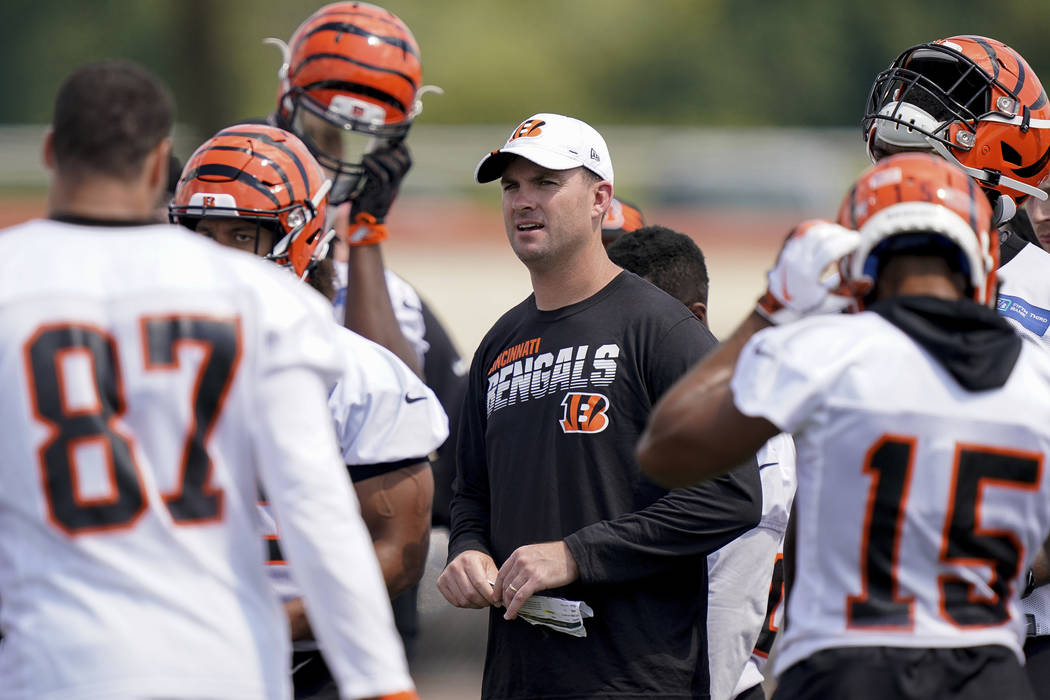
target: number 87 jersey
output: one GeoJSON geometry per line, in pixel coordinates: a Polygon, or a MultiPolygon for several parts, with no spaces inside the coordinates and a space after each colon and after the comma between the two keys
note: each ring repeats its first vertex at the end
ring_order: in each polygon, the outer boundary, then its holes
{"type": "Polygon", "coordinates": [[[333,653],[333,674],[342,682],[367,673],[410,686],[402,652],[378,660],[375,637],[397,644],[378,566],[338,450],[325,396],[343,369],[327,304],[290,274],[253,256],[226,249],[196,234],[168,226],[130,226],[110,229],[40,220],[1,232],[0,242],[0,407],[0,536],[0,698],[164,697],[289,698],[287,622],[265,575],[255,500],[261,482],[281,519],[286,550],[310,605],[326,613],[314,622],[318,637],[333,653]],[[51,250],[45,275],[30,261],[51,250]]]}
{"type": "Polygon", "coordinates": [[[1044,458],[1050,449],[1050,356],[1026,341],[1013,363],[1008,352],[977,374],[938,359],[879,311],[851,315],[817,317],[756,334],[740,356],[732,384],[735,403],[743,414],[762,417],[794,436],[799,456],[795,519],[797,551],[783,637],[774,670],[778,675],[795,663],[823,649],[874,646],[936,648],[1004,645],[1021,659],[1024,627],[1018,606],[1023,574],[1050,531],[1050,483],[1044,458]]]}

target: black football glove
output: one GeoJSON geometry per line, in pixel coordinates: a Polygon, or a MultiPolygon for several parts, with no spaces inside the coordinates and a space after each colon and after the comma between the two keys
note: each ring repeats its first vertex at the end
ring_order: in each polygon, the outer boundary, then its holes
{"type": "Polygon", "coordinates": [[[365,172],[363,176],[364,182],[360,194],[353,199],[350,218],[351,222],[359,221],[359,215],[364,214],[371,218],[375,224],[382,224],[399,190],[401,182],[411,167],[412,161],[410,153],[406,145],[403,141],[374,151],[364,156],[362,162],[365,172]]]}

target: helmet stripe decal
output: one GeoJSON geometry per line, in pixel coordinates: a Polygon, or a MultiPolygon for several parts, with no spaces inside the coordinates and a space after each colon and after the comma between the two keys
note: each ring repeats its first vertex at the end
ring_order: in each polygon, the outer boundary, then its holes
{"type": "Polygon", "coordinates": [[[1022,62],[1018,61],[1018,79],[1016,84],[1012,91],[1014,94],[1019,96],[1024,84],[1025,80],[1025,68],[1022,62]]]}
{"type": "Polygon", "coordinates": [[[341,60],[371,70],[396,76],[402,79],[410,85],[414,91],[418,87],[411,77],[400,71],[356,60],[344,55],[332,53],[315,53],[305,58],[296,68],[292,75],[294,77],[307,65],[312,62],[317,60],[326,59],[341,60]]]}
{"type": "Polygon", "coordinates": [[[223,164],[206,163],[187,174],[183,179],[187,181],[204,176],[217,176],[241,182],[259,191],[272,201],[276,207],[281,208],[281,204],[268,188],[263,185],[253,176],[235,167],[223,164]]]}
{"type": "Polygon", "coordinates": [[[993,70],[992,77],[997,80],[999,75],[999,65],[996,52],[994,48],[983,39],[985,38],[978,36],[966,36],[977,44],[984,50],[988,57],[993,70]]]}
{"type": "Polygon", "coordinates": [[[403,52],[411,54],[419,59],[417,51],[410,43],[399,37],[378,35],[371,31],[366,30],[351,23],[334,21],[325,23],[310,30],[301,40],[324,31],[332,31],[351,34],[368,39],[373,38],[400,49],[403,52]]]}
{"type": "Polygon", "coordinates": [[[1017,176],[1023,178],[1030,178],[1040,173],[1050,162],[1050,146],[1036,162],[1024,167],[1010,170],[1017,176]]]}
{"type": "MultiPolygon", "coordinates": [[[[249,131],[232,128],[223,131],[218,135],[235,135],[248,138],[254,138],[272,146],[288,156],[296,165],[305,187],[309,190],[310,186],[310,179],[308,176],[306,168],[296,153],[283,142],[274,140],[269,135],[253,130],[249,131]]],[[[289,192],[293,199],[297,198],[293,188],[289,185],[289,192]]],[[[309,192],[305,192],[302,197],[309,197],[309,192]]]]}
{"type": "Polygon", "coordinates": [[[393,14],[378,7],[373,7],[374,10],[382,10],[379,12],[368,10],[366,7],[354,6],[353,9],[346,9],[333,7],[329,11],[316,13],[316,19],[326,18],[330,21],[333,21],[335,17],[365,18],[377,21],[397,29],[401,28],[400,20],[393,14]]]}
{"type": "Polygon", "coordinates": [[[318,89],[327,90],[334,90],[365,95],[390,106],[394,107],[407,114],[407,107],[390,94],[370,86],[352,82],[333,80],[323,80],[306,85],[302,89],[307,92],[318,89]]]}
{"type": "Polygon", "coordinates": [[[1047,97],[1046,93],[1044,89],[1034,103],[1029,106],[1032,110],[1043,108],[1047,101],[1047,97]]]}
{"type": "Polygon", "coordinates": [[[248,148],[236,146],[219,145],[215,145],[208,150],[218,151],[241,152],[251,155],[257,159],[264,159],[269,161],[269,166],[273,168],[281,178],[285,189],[291,198],[295,199],[294,186],[284,171],[276,162],[262,154],[255,152],[248,148]]]}

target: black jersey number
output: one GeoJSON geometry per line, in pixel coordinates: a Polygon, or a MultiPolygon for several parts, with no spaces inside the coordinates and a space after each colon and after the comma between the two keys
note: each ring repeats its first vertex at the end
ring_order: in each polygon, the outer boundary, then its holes
{"type": "MultiPolygon", "coordinates": [[[[990,596],[981,597],[974,584],[952,574],[939,575],[940,613],[947,621],[959,627],[999,626],[1009,619],[1007,605],[1010,595],[1010,583],[1019,574],[1023,547],[1014,531],[981,529],[978,519],[986,486],[1031,490],[1038,490],[1042,464],[1042,455],[969,444],[957,444],[949,502],[943,530],[940,561],[947,566],[981,566],[991,571],[990,596]]],[[[897,574],[899,548],[912,473],[915,438],[884,435],[868,452],[864,472],[872,477],[867,506],[862,546],[861,571],[862,593],[847,598],[847,618],[850,627],[887,630],[911,628],[913,618],[914,598],[899,593],[897,574]]]]}
{"type": "Polygon", "coordinates": [[[768,658],[777,634],[778,628],[774,623],[776,612],[783,600],[784,592],[784,568],[783,553],[778,553],[775,562],[767,602],[767,607],[764,622],[754,648],[754,653],[764,658],[768,658]]]}
{"type": "MultiPolygon", "coordinates": [[[[142,479],[135,461],[131,437],[120,429],[120,419],[126,409],[120,360],[115,339],[104,330],[89,325],[69,323],[41,327],[24,346],[33,412],[51,433],[37,453],[51,522],[70,535],[132,527],[145,508],[146,500],[142,479]],[[84,499],[79,491],[77,481],[76,449],[92,445],[100,447],[105,457],[110,484],[107,495],[84,499]],[[63,372],[67,358],[80,353],[90,368],[94,397],[77,405],[69,405],[63,372]]],[[[143,319],[141,325],[146,370],[177,368],[176,350],[179,342],[199,343],[205,351],[192,391],[193,418],[185,436],[177,489],[163,498],[175,522],[184,524],[214,520],[222,517],[222,492],[208,484],[212,464],[203,446],[221,410],[222,401],[236,371],[240,345],[238,323],[233,320],[165,317],[143,319]]]]}

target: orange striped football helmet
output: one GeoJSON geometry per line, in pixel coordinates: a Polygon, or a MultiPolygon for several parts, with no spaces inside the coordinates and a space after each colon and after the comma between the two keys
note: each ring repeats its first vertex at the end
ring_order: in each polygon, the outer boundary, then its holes
{"type": "Polygon", "coordinates": [[[602,222],[602,243],[606,248],[625,234],[630,233],[646,225],[641,210],[634,206],[614,197],[602,222]]]}
{"type": "Polygon", "coordinates": [[[1019,53],[999,41],[979,36],[955,36],[911,47],[898,56],[888,69],[878,75],[871,90],[862,127],[872,161],[892,153],[910,150],[931,150],[961,167],[984,187],[1009,196],[1018,204],[1028,196],[1047,197],[1037,187],[1050,171],[1050,105],[1038,77],[1019,53]]]}
{"type": "Polygon", "coordinates": [[[292,134],[276,127],[252,124],[241,124],[224,129],[200,146],[189,159],[178,182],[169,210],[170,220],[195,230],[200,220],[206,217],[247,219],[273,232],[274,248],[266,253],[266,257],[294,270],[302,280],[325,255],[334,232],[326,226],[327,198],[331,183],[304,144],[292,134]]]}
{"type": "Polygon", "coordinates": [[[999,261],[999,240],[994,228],[992,206],[975,181],[956,166],[931,153],[901,153],[884,158],[861,175],[842,203],[837,223],[861,233],[860,246],[842,262],[842,278],[853,288],[864,289],[873,288],[884,256],[911,252],[942,253],[966,279],[973,300],[985,305],[994,305],[997,296],[996,273],[999,261]]]}
{"type": "Polygon", "coordinates": [[[404,140],[415,116],[421,111],[422,66],[418,46],[409,28],[394,14],[377,6],[361,2],[337,2],[322,7],[299,26],[290,41],[286,49],[285,62],[279,73],[278,124],[300,137],[322,165],[334,174],[332,204],[339,204],[355,196],[362,184],[362,157],[379,146],[404,140]]]}

